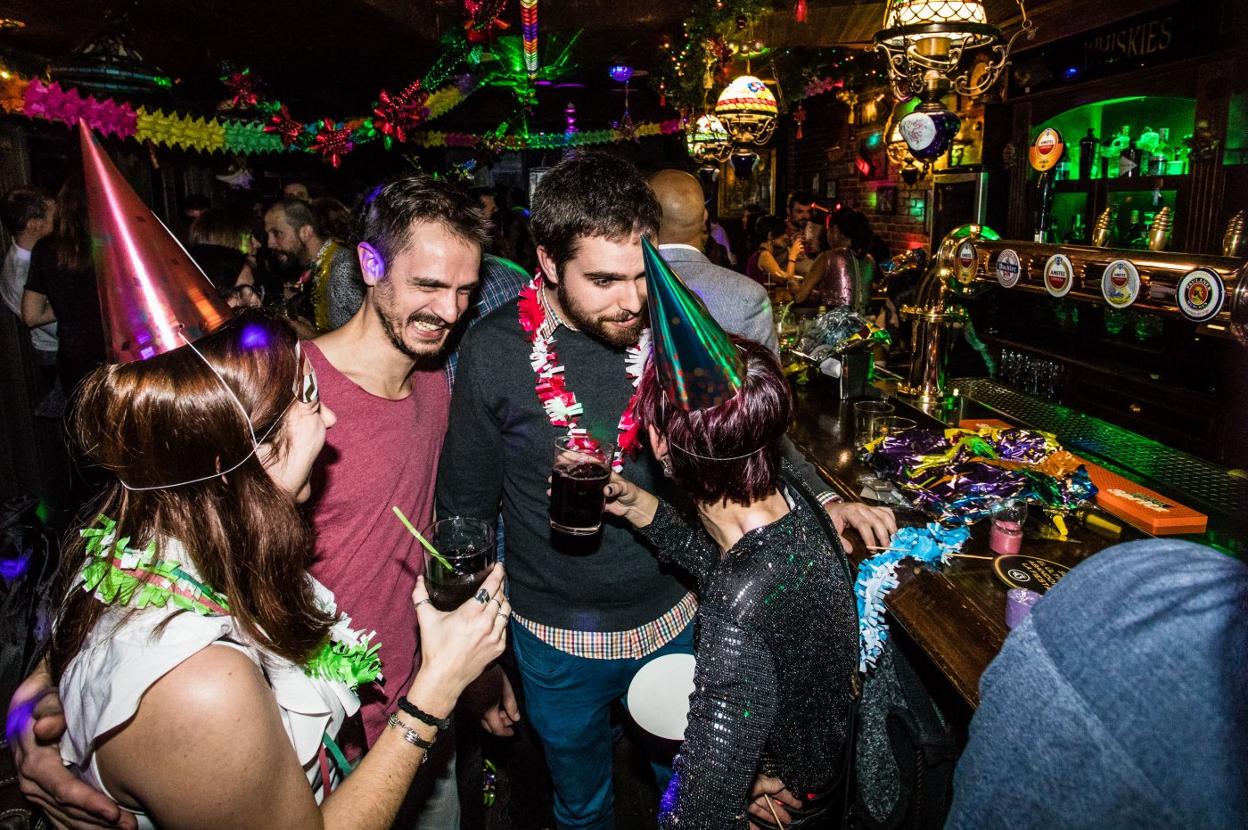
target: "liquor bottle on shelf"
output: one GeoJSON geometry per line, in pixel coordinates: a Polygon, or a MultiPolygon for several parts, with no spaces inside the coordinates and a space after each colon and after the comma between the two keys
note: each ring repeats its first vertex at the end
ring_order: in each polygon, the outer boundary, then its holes
{"type": "Polygon", "coordinates": [[[1137,148],[1135,140],[1131,140],[1126,148],[1121,152],[1119,162],[1119,177],[1136,177],[1142,173],[1140,168],[1143,154],[1141,150],[1137,148]]]}
{"type": "Polygon", "coordinates": [[[1107,143],[1102,152],[1102,178],[1118,177],[1122,175],[1120,166],[1122,155],[1129,147],[1131,143],[1130,125],[1123,125],[1117,135],[1107,143]]]}
{"type": "Polygon", "coordinates": [[[1079,141],[1079,179],[1086,182],[1092,178],[1095,167],[1095,162],[1100,146],[1100,142],[1095,135],[1093,128],[1088,128],[1086,136],[1079,141]]]}
{"type": "Polygon", "coordinates": [[[1087,237],[1083,214],[1078,212],[1073,218],[1069,232],[1065,236],[1064,241],[1068,243],[1072,243],[1076,244],[1085,242],[1087,237]]]}

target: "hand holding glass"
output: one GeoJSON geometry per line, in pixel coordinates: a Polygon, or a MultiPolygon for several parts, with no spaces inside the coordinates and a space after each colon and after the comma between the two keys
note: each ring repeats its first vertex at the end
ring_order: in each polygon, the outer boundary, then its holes
{"type": "Polygon", "coordinates": [[[491,572],[497,557],[494,533],[490,525],[481,520],[463,517],[451,517],[434,522],[425,532],[425,537],[441,555],[446,564],[441,563],[426,550],[424,554],[425,567],[424,574],[431,604],[440,611],[453,611],[474,595],[491,572]]]}
{"type": "Polygon", "coordinates": [[[600,529],[605,500],[604,489],[610,475],[614,446],[606,442],[598,442],[582,437],[562,436],[555,441],[555,455],[551,478],[550,525],[554,530],[571,535],[583,536],[595,534],[600,529]]]}

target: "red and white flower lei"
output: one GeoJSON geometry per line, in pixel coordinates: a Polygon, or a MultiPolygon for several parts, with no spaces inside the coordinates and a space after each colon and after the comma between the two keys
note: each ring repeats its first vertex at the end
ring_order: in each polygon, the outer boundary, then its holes
{"type": "MultiPolygon", "coordinates": [[[[597,442],[577,424],[583,412],[583,406],[565,385],[564,366],[560,365],[554,346],[555,338],[538,336],[546,321],[546,311],[539,296],[543,283],[543,276],[539,273],[519,294],[519,322],[532,344],[530,360],[537,377],[535,391],[552,425],[568,428],[568,436],[588,447],[597,446],[597,442]]],[[[649,352],[650,332],[648,328],[643,330],[638,342],[626,350],[625,369],[632,382],[634,391],[619,420],[617,441],[612,466],[616,472],[622,472],[624,456],[632,455],[640,446],[639,427],[635,414],[638,395],[637,391],[649,352]]]]}

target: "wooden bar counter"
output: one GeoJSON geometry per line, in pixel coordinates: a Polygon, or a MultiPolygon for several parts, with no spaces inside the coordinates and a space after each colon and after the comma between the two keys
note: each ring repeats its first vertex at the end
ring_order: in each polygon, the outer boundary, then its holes
{"type": "MultiPolygon", "coordinates": [[[[934,570],[908,562],[898,569],[899,586],[885,600],[891,626],[900,626],[971,707],[978,706],[980,676],[1001,647],[1008,632],[1005,623],[1006,586],[993,574],[989,559],[960,559],[934,570]]],[[[794,443],[846,499],[858,501],[862,487],[859,479],[871,473],[871,468],[857,460],[853,447],[852,402],[835,400],[817,381],[795,391],[796,417],[789,434],[794,443]]],[[[1030,520],[1021,553],[1072,566],[1107,546],[1148,536],[1113,517],[1107,517],[1123,529],[1117,536],[1085,527],[1070,518],[1068,542],[1035,537],[1035,519],[1030,520]]],[[[988,542],[988,522],[976,524],[962,553],[992,557],[988,542]]],[[[896,414],[915,419],[920,427],[944,429],[947,425],[891,396],[896,414]]],[[[929,520],[917,511],[898,511],[898,525],[924,525],[929,520]]],[[[864,550],[862,541],[853,535],[851,560],[855,565],[875,552],[864,550]]]]}

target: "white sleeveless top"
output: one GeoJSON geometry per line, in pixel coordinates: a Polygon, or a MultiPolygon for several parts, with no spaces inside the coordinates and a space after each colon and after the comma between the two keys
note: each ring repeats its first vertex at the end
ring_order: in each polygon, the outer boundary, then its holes
{"type": "MultiPolygon", "coordinates": [[[[118,628],[127,608],[113,608],[104,614],[64,673],[58,686],[67,724],[60,748],[62,758],[75,774],[96,788],[107,793],[96,766],[95,741],[133,717],[146,690],[171,670],[209,645],[227,645],[245,654],[259,666],[273,692],[285,728],[319,804],[325,796],[318,759],[324,735],[336,736],[346,718],[359,711],[359,698],[344,683],[309,677],[300,666],[249,644],[232,617],[201,616],[192,612],[173,613],[169,608],[151,608],[135,612],[118,628]],[[157,634],[154,629],[172,615],[170,622],[157,634]]],[[[161,549],[161,559],[175,560],[196,577],[178,542],[166,542],[161,549]]],[[[334,608],[333,593],[309,576],[321,605],[334,608]]],[[[149,816],[136,812],[139,828],[155,828],[149,816]]],[[[331,788],[341,775],[330,760],[331,788]]]]}

